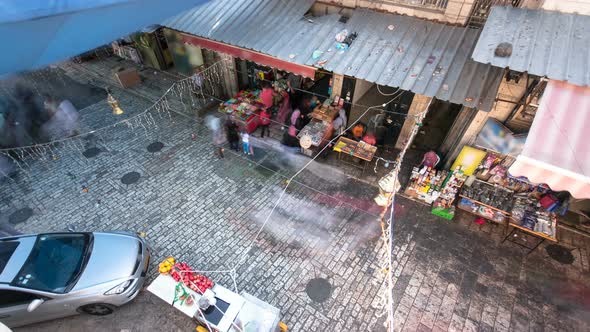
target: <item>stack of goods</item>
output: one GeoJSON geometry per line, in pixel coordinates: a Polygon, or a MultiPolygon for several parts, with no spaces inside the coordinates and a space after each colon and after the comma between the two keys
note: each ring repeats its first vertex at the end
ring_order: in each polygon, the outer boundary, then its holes
{"type": "Polygon", "coordinates": [[[259,90],[243,90],[238,93],[235,97],[230,99],[226,101],[220,105],[220,111],[230,114],[233,114],[234,117],[240,120],[245,121],[249,118],[249,116],[265,106],[259,101],[259,90]]]}
{"type": "Polygon", "coordinates": [[[430,204],[440,195],[440,190],[444,181],[448,175],[448,171],[436,171],[430,167],[424,166],[420,170],[417,166],[413,168],[409,184],[406,190],[406,194],[424,201],[430,204]]]}
{"type": "Polygon", "coordinates": [[[306,136],[310,136],[311,140],[313,146],[319,146],[329,125],[324,122],[317,121],[313,121],[303,128],[297,136],[299,138],[306,136]]]}
{"type": "Polygon", "coordinates": [[[553,213],[544,209],[540,201],[537,200],[526,194],[520,194],[515,196],[514,205],[512,211],[512,218],[515,223],[523,227],[538,233],[542,233],[550,237],[555,238],[556,230],[556,219],[553,213]]]}
{"type": "Polygon", "coordinates": [[[377,149],[375,146],[369,144],[364,142],[365,141],[362,141],[358,142],[357,147],[355,151],[355,156],[356,156],[363,159],[368,160],[372,159],[377,149]]]}
{"type": "Polygon", "coordinates": [[[479,215],[485,218],[499,223],[503,223],[506,219],[506,215],[500,211],[491,208],[483,205],[478,204],[474,201],[464,197],[459,201],[458,206],[462,209],[469,211],[474,214],[479,215]]]}
{"type": "Polygon", "coordinates": [[[478,166],[474,174],[476,175],[478,179],[490,182],[491,183],[496,184],[507,187],[508,183],[509,176],[507,171],[509,167],[513,164],[514,158],[510,156],[501,155],[493,152],[488,152],[486,156],[478,166]]]}
{"type": "Polygon", "coordinates": [[[465,196],[473,200],[503,211],[509,211],[513,200],[513,193],[512,191],[499,186],[492,185],[482,181],[474,181],[471,186],[465,186],[462,193],[465,196]]]}
{"type": "Polygon", "coordinates": [[[465,176],[460,166],[456,170],[448,172],[440,188],[440,193],[434,202],[432,212],[433,214],[450,220],[454,217],[455,207],[453,203],[461,187],[465,181],[465,176]]]}
{"type": "Polygon", "coordinates": [[[326,102],[331,103],[331,99],[326,99],[323,105],[320,105],[315,108],[311,114],[311,118],[317,119],[324,122],[331,123],[338,114],[340,109],[341,108],[337,106],[333,106],[329,104],[325,105],[326,102]]]}
{"type": "Polygon", "coordinates": [[[348,142],[342,139],[339,139],[339,140],[336,145],[335,144],[334,150],[342,153],[351,155],[353,154],[356,147],[357,146],[349,143],[351,142],[348,142]]]}
{"type": "Polygon", "coordinates": [[[344,137],[340,137],[333,149],[335,151],[353,156],[364,160],[371,161],[374,156],[375,152],[377,151],[377,147],[361,141],[358,142],[344,137]]]}

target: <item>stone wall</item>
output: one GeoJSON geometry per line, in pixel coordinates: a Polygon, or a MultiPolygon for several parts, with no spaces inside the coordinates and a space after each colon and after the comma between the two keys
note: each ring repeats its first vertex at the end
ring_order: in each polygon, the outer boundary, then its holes
{"type": "MultiPolygon", "coordinates": [[[[405,1],[386,0],[380,1],[356,0],[322,0],[314,4],[313,12],[316,16],[319,12],[323,14],[328,13],[338,12],[338,10],[330,10],[329,7],[361,8],[365,8],[392,13],[417,17],[425,19],[453,24],[464,25],[467,19],[475,0],[448,0],[446,8],[439,9],[420,5],[414,5],[410,3],[404,3],[405,1]]],[[[341,13],[346,15],[346,11],[341,13]]]]}
{"type": "Polygon", "coordinates": [[[567,13],[577,13],[583,15],[590,15],[590,0],[544,0],[541,6],[542,9],[562,12],[567,13]]]}

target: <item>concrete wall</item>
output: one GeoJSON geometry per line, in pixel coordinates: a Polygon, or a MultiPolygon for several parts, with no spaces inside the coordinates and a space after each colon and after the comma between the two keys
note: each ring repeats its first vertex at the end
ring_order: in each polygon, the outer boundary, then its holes
{"type": "MultiPolygon", "coordinates": [[[[505,122],[516,105],[507,101],[496,101],[490,113],[478,110],[476,114],[462,111],[458,116],[468,116],[472,119],[467,126],[462,126],[463,132],[459,139],[454,138],[453,142],[444,141],[443,146],[448,146],[449,150],[445,159],[445,167],[449,167],[452,162],[453,162],[464,145],[470,145],[474,143],[477,136],[489,118],[496,119],[501,122],[505,122]]],[[[526,75],[520,79],[519,84],[512,81],[508,82],[503,78],[496,98],[515,102],[519,102],[526,91],[526,75]]]]}
{"type": "MultiPolygon", "coordinates": [[[[475,0],[448,0],[447,7],[443,9],[432,8],[420,5],[412,5],[410,1],[406,1],[384,0],[380,1],[364,0],[320,0],[314,6],[313,10],[314,15],[332,13],[338,13],[340,9],[330,9],[329,6],[336,6],[348,8],[367,8],[375,10],[411,16],[453,24],[464,25],[470,12],[475,0]]],[[[341,14],[347,14],[344,10],[341,14]]]]}
{"type": "Polygon", "coordinates": [[[373,83],[371,83],[365,80],[360,79],[356,79],[355,86],[354,94],[354,98],[353,102],[355,103],[361,99],[373,85],[373,83]]]}
{"type": "Polygon", "coordinates": [[[423,95],[415,94],[409,109],[408,114],[400,132],[400,134],[396,142],[395,149],[401,149],[405,146],[407,141],[411,138],[411,133],[416,123],[415,116],[419,113],[426,111],[430,106],[433,97],[428,97],[423,95]]]}
{"type": "Polygon", "coordinates": [[[526,75],[523,75],[517,84],[514,80],[507,82],[505,78],[502,79],[497,95],[497,99],[505,100],[507,101],[496,101],[490,113],[490,116],[502,122],[506,121],[506,120],[516,105],[513,103],[518,103],[526,91],[526,86],[527,82],[526,75]]]}
{"type": "Polygon", "coordinates": [[[558,11],[566,13],[576,13],[584,15],[590,15],[590,0],[544,0],[541,6],[542,9],[549,10],[558,11]]]}
{"type": "Polygon", "coordinates": [[[181,35],[179,32],[169,29],[163,29],[168,45],[176,70],[184,74],[189,75],[193,74],[195,68],[204,65],[204,60],[201,48],[193,45],[181,43],[181,35]]]}

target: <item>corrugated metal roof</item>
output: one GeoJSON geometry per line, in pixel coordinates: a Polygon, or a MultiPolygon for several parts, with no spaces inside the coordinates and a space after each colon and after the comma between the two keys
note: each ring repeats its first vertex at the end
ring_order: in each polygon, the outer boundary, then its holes
{"type": "Polygon", "coordinates": [[[284,60],[320,68],[384,85],[401,88],[416,93],[488,111],[491,109],[502,75],[502,69],[473,61],[470,57],[480,30],[443,25],[411,17],[376,12],[364,9],[355,9],[347,23],[340,22],[340,15],[328,15],[320,17],[303,18],[315,0],[218,0],[191,10],[165,21],[162,25],[180,31],[268,54],[284,60]],[[340,51],[335,48],[335,35],[343,29],[359,34],[347,51],[340,51]],[[319,59],[312,59],[312,53],[316,50],[323,52],[319,59]],[[327,61],[322,66],[319,61],[327,61]]]}
{"type": "Polygon", "coordinates": [[[590,85],[590,16],[571,14],[549,11],[507,7],[493,7],[478,42],[473,54],[473,59],[481,63],[488,63],[500,67],[508,67],[513,70],[570,82],[575,85],[584,86],[590,85]],[[512,44],[512,54],[508,57],[499,57],[494,54],[496,47],[503,42],[512,44]]]}

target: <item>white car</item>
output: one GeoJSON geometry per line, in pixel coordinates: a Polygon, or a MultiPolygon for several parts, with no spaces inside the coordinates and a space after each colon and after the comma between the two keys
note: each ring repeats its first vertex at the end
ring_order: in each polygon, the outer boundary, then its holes
{"type": "Polygon", "coordinates": [[[0,321],[10,328],[72,315],[80,312],[95,315],[106,315],[112,313],[115,308],[124,304],[136,297],[143,285],[150,258],[149,248],[143,239],[130,233],[49,233],[45,234],[18,236],[0,239],[0,321]]]}

